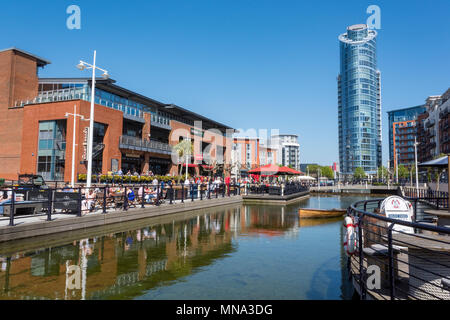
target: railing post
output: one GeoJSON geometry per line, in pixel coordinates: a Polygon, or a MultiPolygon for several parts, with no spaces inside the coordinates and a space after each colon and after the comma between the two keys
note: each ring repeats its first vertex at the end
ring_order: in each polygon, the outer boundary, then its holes
{"type": "Polygon", "coordinates": [[[104,187],[103,196],[103,212],[101,213],[106,214],[106,210],[107,196],[107,186],[104,187]]]}
{"type": "Polygon", "coordinates": [[[216,182],[215,186],[216,200],[218,197],[218,185],[216,182]]]}
{"type": "Polygon", "coordinates": [[[392,222],[388,229],[388,250],[389,264],[389,268],[390,294],[391,300],[395,300],[395,288],[394,267],[393,247],[392,242],[392,231],[394,224],[392,222]]]}
{"type": "Polygon", "coordinates": [[[156,206],[159,206],[160,204],[160,186],[158,182],[157,189],[157,197],[156,206]]]}
{"type": "Polygon", "coordinates": [[[358,240],[359,260],[359,283],[360,287],[361,299],[364,300],[366,299],[365,285],[363,280],[364,276],[363,267],[363,252],[362,233],[362,229],[363,219],[364,215],[361,215],[358,220],[358,240]]]}
{"type": "Polygon", "coordinates": [[[208,199],[211,199],[211,181],[208,181],[208,199]]]}
{"type": "Polygon", "coordinates": [[[184,191],[185,193],[184,187],[184,183],[182,183],[182,193],[181,202],[184,203],[184,191]]]}
{"type": "Polygon", "coordinates": [[[47,217],[47,221],[51,221],[52,205],[52,196],[53,194],[52,189],[48,189],[48,208],[47,217]]]}
{"type": "Polygon", "coordinates": [[[145,208],[145,189],[144,185],[141,185],[142,189],[141,204],[141,208],[145,208]]]}
{"type": "Polygon", "coordinates": [[[170,204],[174,203],[173,202],[173,185],[171,182],[170,187],[170,204]]]}
{"type": "Polygon", "coordinates": [[[127,188],[125,185],[124,190],[124,197],[123,206],[123,210],[126,211],[128,210],[128,199],[127,192],[127,188]]]}
{"type": "Polygon", "coordinates": [[[202,193],[203,189],[202,191],[203,187],[203,183],[200,183],[198,186],[200,195],[200,199],[202,202],[203,198],[203,191],[202,193]]]}
{"type": "Polygon", "coordinates": [[[15,208],[15,191],[13,186],[12,188],[12,195],[10,207],[10,219],[9,226],[14,226],[14,222],[15,208]]]}
{"type": "Polygon", "coordinates": [[[412,221],[416,222],[417,220],[417,206],[418,200],[416,197],[414,200],[414,211],[413,213],[414,215],[413,219],[415,219],[412,221]]]}
{"type": "Polygon", "coordinates": [[[190,184],[190,190],[191,198],[191,202],[195,201],[194,200],[194,188],[193,184],[190,184]]]}
{"type": "Polygon", "coordinates": [[[77,216],[80,217],[82,216],[82,189],[80,186],[78,189],[79,196],[78,199],[78,207],[79,209],[77,213],[77,216]]]}

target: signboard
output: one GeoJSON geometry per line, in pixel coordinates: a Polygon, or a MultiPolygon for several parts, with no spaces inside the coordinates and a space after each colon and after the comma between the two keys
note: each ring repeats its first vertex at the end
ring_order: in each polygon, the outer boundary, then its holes
{"type": "Polygon", "coordinates": [[[195,128],[191,128],[190,131],[191,134],[194,135],[201,136],[199,137],[204,137],[204,132],[201,130],[195,128]]]}
{"type": "MultiPolygon", "coordinates": [[[[385,213],[386,217],[393,219],[405,221],[412,222],[413,212],[413,208],[410,202],[398,196],[390,196],[383,201],[380,208],[381,212],[385,213]]],[[[404,233],[414,233],[414,229],[406,226],[395,224],[393,228],[394,231],[400,231],[404,233]]],[[[391,225],[388,223],[388,227],[391,225]]]]}
{"type": "Polygon", "coordinates": [[[198,161],[202,161],[203,159],[203,155],[202,154],[199,154],[195,155],[195,160],[198,161]]]}
{"type": "Polygon", "coordinates": [[[118,169],[119,165],[119,160],[117,159],[112,158],[111,161],[111,171],[113,172],[117,172],[119,168],[118,169]]]}
{"type": "Polygon", "coordinates": [[[83,140],[83,150],[82,159],[86,161],[87,159],[87,147],[88,143],[89,127],[85,127],[83,130],[83,135],[84,133],[83,140]]]}
{"type": "Polygon", "coordinates": [[[139,158],[142,157],[138,154],[125,154],[126,157],[131,158],[139,158]]]}
{"type": "Polygon", "coordinates": [[[78,211],[78,207],[79,193],[69,192],[55,192],[54,195],[54,209],[61,209],[65,210],[78,211]]]}

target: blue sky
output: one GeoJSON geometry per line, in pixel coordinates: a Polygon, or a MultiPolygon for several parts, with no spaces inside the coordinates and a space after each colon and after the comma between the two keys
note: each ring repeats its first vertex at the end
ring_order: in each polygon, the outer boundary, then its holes
{"type": "Polygon", "coordinates": [[[387,162],[388,154],[387,110],[422,104],[428,95],[442,94],[450,85],[450,27],[448,23],[450,4],[449,0],[409,1],[296,1],[236,0],[82,1],[22,1],[3,1],[0,5],[0,48],[17,47],[53,61],[39,75],[43,77],[78,77],[90,75],[75,68],[80,59],[91,61],[93,50],[97,50],[98,65],[107,69],[117,84],[163,102],[174,103],[236,128],[279,129],[281,133],[298,134],[301,147],[301,163],[316,162],[326,165],[338,160],[337,115],[337,92],[336,77],[339,71],[339,52],[338,35],[345,32],[348,25],[365,22],[370,15],[365,12],[368,6],[374,4],[381,8],[381,29],[378,36],[378,66],[382,73],[383,163],[387,162]],[[81,7],[81,30],[69,30],[66,26],[66,9],[71,3],[81,7]]]}

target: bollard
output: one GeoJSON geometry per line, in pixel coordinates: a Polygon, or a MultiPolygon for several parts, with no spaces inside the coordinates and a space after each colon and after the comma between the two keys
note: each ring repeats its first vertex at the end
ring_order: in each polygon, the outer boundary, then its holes
{"type": "Polygon", "coordinates": [[[225,195],[225,189],[226,185],[224,184],[222,184],[222,196],[224,199],[225,195]]]}
{"type": "Polygon", "coordinates": [[[194,189],[193,184],[190,184],[191,201],[192,203],[194,200],[194,189]]]}
{"type": "Polygon", "coordinates": [[[145,189],[143,185],[139,188],[142,188],[141,204],[141,208],[145,208],[145,189]]]}
{"type": "Polygon", "coordinates": [[[200,200],[203,200],[203,191],[202,193],[203,189],[203,185],[204,186],[202,182],[199,186],[200,196],[200,200]]]}
{"type": "Polygon", "coordinates": [[[171,183],[170,186],[170,198],[169,196],[170,200],[170,204],[172,204],[173,200],[173,187],[171,183]]]}

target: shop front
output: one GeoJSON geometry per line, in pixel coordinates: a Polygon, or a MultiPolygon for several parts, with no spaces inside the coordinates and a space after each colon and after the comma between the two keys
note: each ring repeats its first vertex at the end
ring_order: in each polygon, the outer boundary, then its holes
{"type": "Polygon", "coordinates": [[[149,162],[149,170],[155,175],[164,175],[168,174],[171,166],[171,160],[169,159],[160,158],[154,157],[150,157],[149,162]]]}
{"type": "Polygon", "coordinates": [[[122,155],[122,171],[125,175],[129,172],[132,174],[136,172],[140,174],[144,163],[144,155],[142,154],[138,154],[126,153],[122,155]]]}

